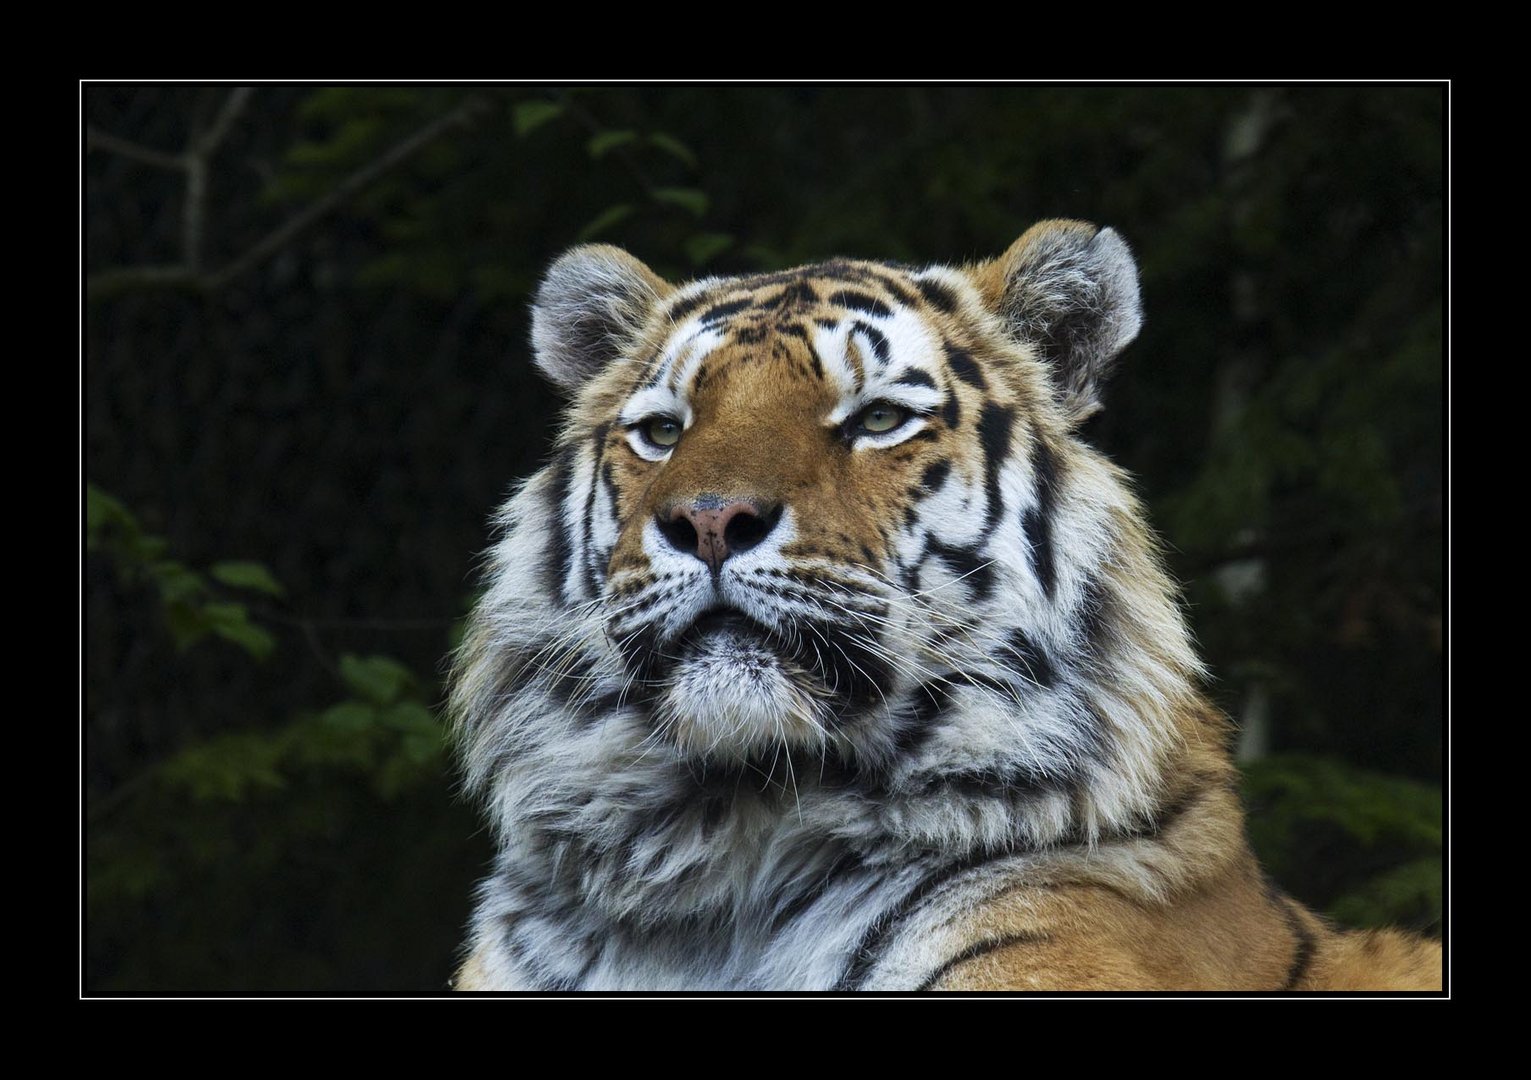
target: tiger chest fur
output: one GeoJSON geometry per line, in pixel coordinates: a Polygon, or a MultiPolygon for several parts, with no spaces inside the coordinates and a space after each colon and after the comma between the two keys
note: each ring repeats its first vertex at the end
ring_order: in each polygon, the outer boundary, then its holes
{"type": "Polygon", "coordinates": [[[1440,984],[1439,948],[1398,934],[1340,935],[1267,883],[1247,848],[1223,719],[1199,691],[1200,667],[1140,507],[1120,470],[1076,435],[1116,357],[1140,328],[1136,264],[1116,233],[1076,221],[1037,224],[996,261],[958,269],[837,260],[774,274],[671,285],[615,247],[576,247],[551,267],[533,307],[535,361],[570,401],[553,459],[503,506],[486,589],[457,660],[452,701],[467,782],[483,799],[500,851],[479,892],[460,989],[507,989],[1424,988],[1440,984]]]}

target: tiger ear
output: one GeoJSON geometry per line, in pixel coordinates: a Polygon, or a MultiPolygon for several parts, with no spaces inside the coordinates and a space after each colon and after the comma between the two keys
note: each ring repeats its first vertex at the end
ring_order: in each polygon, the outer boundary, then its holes
{"type": "Polygon", "coordinates": [[[567,392],[576,389],[631,346],[657,304],[674,288],[629,253],[610,245],[581,245],[566,252],[550,266],[533,302],[531,335],[535,364],[554,384],[567,392]]]}
{"type": "Polygon", "coordinates": [[[1003,317],[1012,336],[1034,346],[1052,368],[1060,399],[1074,422],[1079,423],[1100,410],[1099,388],[1112,371],[1117,354],[1137,336],[1142,322],[1137,266],[1128,246],[1115,231],[1077,220],[1045,220],[1029,228],[1000,258],[968,272],[991,309],[1003,317]]]}

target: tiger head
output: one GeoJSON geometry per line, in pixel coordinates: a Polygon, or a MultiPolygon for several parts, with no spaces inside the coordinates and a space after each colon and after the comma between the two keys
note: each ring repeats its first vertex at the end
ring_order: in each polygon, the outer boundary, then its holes
{"type": "Polygon", "coordinates": [[[491,585],[460,663],[456,710],[474,732],[469,778],[483,780],[532,746],[558,746],[572,768],[747,767],[762,775],[842,772],[890,790],[988,782],[1067,801],[1094,776],[1096,804],[1148,799],[1129,779],[1151,777],[1167,726],[1119,716],[1116,695],[1171,697],[1197,667],[1135,504],[1118,471],[1075,434],[1098,406],[1099,384],[1141,325],[1136,265],[1118,234],[1076,221],[1045,221],[1026,232],[996,261],[960,269],[837,260],[777,273],[670,285],[629,254],[609,246],[578,246],[553,263],[534,302],[533,341],[537,365],[570,399],[554,460],[505,507],[491,585]],[[1091,678],[1130,646],[1155,658],[1130,685],[1091,678]]]}

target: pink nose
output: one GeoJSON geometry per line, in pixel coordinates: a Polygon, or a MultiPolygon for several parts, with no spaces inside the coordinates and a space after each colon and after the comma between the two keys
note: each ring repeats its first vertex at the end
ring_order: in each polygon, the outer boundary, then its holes
{"type": "Polygon", "coordinates": [[[740,500],[727,501],[715,496],[701,496],[688,504],[681,504],[655,516],[661,534],[675,550],[691,554],[707,563],[716,575],[725,559],[755,547],[770,533],[780,516],[779,509],[764,507],[752,501],[740,500]]]}

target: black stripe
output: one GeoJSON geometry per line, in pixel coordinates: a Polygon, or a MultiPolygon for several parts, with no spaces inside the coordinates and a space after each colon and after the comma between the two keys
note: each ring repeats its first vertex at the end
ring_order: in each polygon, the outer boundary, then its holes
{"type": "Polygon", "coordinates": [[[892,313],[891,309],[883,302],[868,294],[853,290],[841,290],[834,293],[827,300],[832,305],[860,311],[880,317],[889,317],[892,313]]]}
{"type": "Polygon", "coordinates": [[[1032,798],[1069,789],[1078,782],[1080,770],[1073,766],[1066,766],[1059,772],[1049,773],[1023,766],[1003,772],[974,769],[924,775],[920,779],[917,794],[925,798],[939,793],[974,798],[1002,799],[1020,797],[1032,798]]]}
{"type": "Polygon", "coordinates": [[[917,369],[909,369],[896,380],[896,384],[900,385],[928,387],[934,389],[936,384],[932,376],[923,370],[917,369]]]}
{"type": "Polygon", "coordinates": [[[1048,935],[1038,932],[1021,932],[981,941],[967,948],[944,963],[917,986],[915,992],[928,992],[947,974],[962,964],[1002,948],[1016,944],[1042,944],[1049,940],[1048,935]]]}
{"type": "MultiPolygon", "coordinates": [[[[1130,827],[1100,837],[1100,843],[1115,842],[1127,842],[1155,838],[1174,825],[1195,807],[1210,793],[1220,790],[1230,790],[1227,784],[1219,780],[1202,776],[1197,776],[1204,783],[1181,793],[1171,800],[1160,804],[1147,818],[1139,821],[1130,827]]],[[[1063,840],[1060,844],[1080,844],[1088,842],[1083,835],[1072,835],[1063,840]]]]}
{"type": "Polygon", "coordinates": [[[620,530],[622,522],[617,489],[610,460],[602,464],[600,476],[602,481],[606,488],[611,516],[615,527],[620,530]]]}
{"type": "Polygon", "coordinates": [[[933,493],[939,490],[945,483],[951,471],[950,461],[938,460],[927,467],[921,479],[920,485],[927,493],[933,493]]]}
{"type": "Polygon", "coordinates": [[[948,287],[934,280],[922,279],[915,282],[916,286],[930,304],[938,310],[946,314],[952,314],[957,308],[957,297],[948,287]]]}
{"type": "Polygon", "coordinates": [[[867,267],[843,260],[837,259],[805,268],[812,276],[840,281],[863,283],[871,276],[867,267]]]}
{"type": "Polygon", "coordinates": [[[985,543],[999,523],[999,516],[1002,510],[1002,496],[999,479],[1001,469],[1010,452],[1014,417],[1014,410],[990,402],[984,406],[977,427],[979,439],[985,455],[986,490],[987,504],[985,511],[987,521],[979,544],[985,543]]]}
{"type": "Polygon", "coordinates": [[[685,316],[699,307],[711,297],[705,290],[693,296],[680,300],[667,310],[667,318],[672,321],[679,321],[685,316]]]}
{"type": "Polygon", "coordinates": [[[862,857],[851,850],[838,855],[822,873],[813,878],[805,889],[786,904],[778,909],[771,919],[771,931],[775,932],[792,921],[824,896],[832,886],[849,873],[861,869],[864,864],[862,857]]]}
{"type": "MultiPolygon", "coordinates": [[[[604,719],[626,704],[627,688],[607,692],[589,700],[581,705],[575,716],[575,723],[582,728],[589,728],[595,721],[604,719]]],[[[559,684],[570,680],[566,678],[559,680],[559,684]]]]}
{"type": "Polygon", "coordinates": [[[1108,635],[1112,630],[1110,603],[1105,587],[1099,579],[1092,577],[1086,581],[1082,590],[1079,612],[1085,648],[1090,656],[1098,656],[1109,642],[1108,635]]]}
{"type": "Polygon", "coordinates": [[[808,307],[818,303],[819,297],[807,280],[798,279],[788,285],[776,298],[773,303],[778,309],[801,308],[808,307]]]}
{"type": "Polygon", "coordinates": [[[645,362],[643,367],[644,377],[642,383],[643,387],[650,389],[659,386],[665,369],[661,363],[662,353],[656,353],[645,362]]]}
{"type": "Polygon", "coordinates": [[[1020,664],[1018,671],[1042,689],[1052,688],[1056,681],[1056,671],[1049,655],[1044,648],[1033,641],[1023,629],[1017,628],[1010,632],[1007,641],[1007,649],[1020,664]]]}
{"type": "Polygon", "coordinates": [[[710,309],[701,316],[701,322],[708,324],[715,323],[748,307],[753,303],[753,298],[747,297],[716,305],[710,309]]]}
{"type": "Polygon", "coordinates": [[[961,414],[960,403],[954,390],[948,388],[946,400],[942,408],[942,418],[949,430],[955,430],[960,422],[961,414]]]}
{"type": "Polygon", "coordinates": [[[949,705],[951,696],[950,684],[943,679],[921,684],[910,693],[911,709],[907,721],[897,728],[894,738],[894,747],[899,758],[907,758],[919,749],[935,731],[942,716],[949,705]]]}
{"type": "MultiPolygon", "coordinates": [[[[927,877],[868,928],[859,941],[844,974],[835,981],[833,991],[859,990],[899,933],[929,896],[941,887],[964,873],[1019,852],[1024,847],[1014,847],[996,852],[974,852],[927,877]]],[[[1112,836],[1104,836],[1101,841],[1126,841],[1158,833],[1201,800],[1207,789],[1203,787],[1161,809],[1158,816],[1147,826],[1112,836]]],[[[1291,927],[1305,945],[1301,945],[1292,965],[1291,980],[1299,979],[1312,958],[1312,937],[1298,921],[1291,927]]],[[[946,973],[943,969],[929,979],[932,983],[946,973]]],[[[951,965],[973,957],[957,956],[951,965]]],[[[1071,839],[1063,843],[1082,843],[1071,839]]],[[[994,949],[1007,942],[1005,938],[994,949]]]]}
{"type": "MultiPolygon", "coordinates": [[[[887,290],[902,306],[909,308],[918,308],[920,299],[895,277],[884,274],[874,273],[868,276],[887,290]]],[[[891,268],[902,269],[895,264],[883,263],[891,268]]]]}
{"type": "Polygon", "coordinates": [[[977,546],[969,548],[950,546],[930,537],[927,549],[928,553],[936,557],[971,590],[972,599],[976,602],[986,601],[993,593],[995,575],[992,561],[986,558],[977,546]]]}
{"type": "Polygon", "coordinates": [[[1022,532],[1030,543],[1034,570],[1046,596],[1051,600],[1056,584],[1056,575],[1053,544],[1053,525],[1059,488],[1059,462],[1046,441],[1038,434],[1033,436],[1031,452],[1031,464],[1036,484],[1036,502],[1022,514],[1022,532]]]}
{"type": "Polygon", "coordinates": [[[946,359],[954,374],[959,378],[980,390],[987,390],[986,381],[980,368],[969,353],[950,342],[944,342],[944,348],[946,359]]]}
{"type": "Polygon", "coordinates": [[[825,372],[820,358],[812,344],[809,344],[808,348],[810,361],[814,375],[822,381],[825,377],[825,372]]]}
{"type": "Polygon", "coordinates": [[[567,445],[559,452],[554,464],[552,504],[548,511],[548,519],[556,525],[551,529],[544,569],[544,578],[547,589],[558,602],[565,602],[564,588],[572,555],[569,530],[555,526],[564,519],[566,502],[572,480],[572,471],[575,448],[567,445]]]}
{"type": "Polygon", "coordinates": [[[858,990],[901,930],[931,894],[962,874],[1008,855],[1008,851],[993,852],[982,851],[971,854],[938,870],[924,879],[899,902],[876,919],[862,936],[845,971],[832,988],[835,992],[858,990]]]}
{"type": "Polygon", "coordinates": [[[601,479],[601,468],[604,463],[605,440],[610,427],[605,424],[599,424],[594,431],[593,442],[595,457],[581,525],[583,550],[584,574],[588,596],[596,595],[599,585],[597,559],[594,549],[594,515],[597,493],[601,479]]]}
{"type": "Polygon", "coordinates": [[[864,336],[870,344],[879,365],[886,366],[889,358],[889,345],[885,336],[877,329],[859,320],[854,323],[855,330],[864,336]]]}
{"type": "Polygon", "coordinates": [[[1316,940],[1301,918],[1294,903],[1286,896],[1278,894],[1286,921],[1295,938],[1295,951],[1286,979],[1281,989],[1287,991],[1294,990],[1310,966],[1316,950],[1316,940]]]}
{"type": "MultiPolygon", "coordinates": [[[[899,902],[876,920],[863,935],[846,970],[832,988],[837,991],[858,990],[883,956],[894,939],[930,895],[957,876],[1025,850],[1024,845],[999,850],[975,852],[941,869],[924,879],[899,902]]],[[[1203,787],[1186,794],[1160,810],[1150,822],[1135,829],[1101,838],[1102,842],[1129,841],[1157,834],[1185,813],[1205,796],[1211,788],[1203,787]]],[[[1293,969],[1298,979],[1311,957],[1311,938],[1298,922],[1293,929],[1309,941],[1308,949],[1299,953],[1300,966],[1294,961],[1293,969]]],[[[1081,839],[1067,839],[1062,843],[1080,843],[1081,839]]]]}

